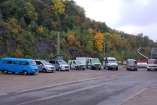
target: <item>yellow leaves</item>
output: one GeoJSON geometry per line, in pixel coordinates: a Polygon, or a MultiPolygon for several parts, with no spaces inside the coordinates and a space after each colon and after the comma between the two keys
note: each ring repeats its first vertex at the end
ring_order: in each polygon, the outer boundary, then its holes
{"type": "Polygon", "coordinates": [[[56,15],[61,14],[63,14],[65,10],[65,5],[59,0],[51,0],[53,4],[52,6],[51,4],[51,7],[56,15]]]}
{"type": "Polygon", "coordinates": [[[74,45],[76,40],[74,35],[69,35],[68,38],[68,42],[69,46],[70,46],[74,45]]]}
{"type": "Polygon", "coordinates": [[[43,27],[43,26],[39,27],[38,28],[38,29],[42,34],[44,30],[43,27]]]}
{"type": "Polygon", "coordinates": [[[18,34],[18,28],[16,28],[11,31],[16,35],[18,34]]]}
{"type": "Polygon", "coordinates": [[[97,50],[98,49],[100,51],[102,51],[103,47],[103,44],[102,46],[104,38],[102,32],[101,34],[99,30],[98,34],[96,31],[96,34],[93,38],[93,39],[95,43],[94,44],[97,50]]]}

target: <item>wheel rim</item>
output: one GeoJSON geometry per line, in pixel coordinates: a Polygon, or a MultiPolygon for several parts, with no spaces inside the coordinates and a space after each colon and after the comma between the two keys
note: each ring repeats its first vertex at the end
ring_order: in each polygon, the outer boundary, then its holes
{"type": "Polygon", "coordinates": [[[27,71],[24,71],[24,75],[27,75],[27,71]]]}

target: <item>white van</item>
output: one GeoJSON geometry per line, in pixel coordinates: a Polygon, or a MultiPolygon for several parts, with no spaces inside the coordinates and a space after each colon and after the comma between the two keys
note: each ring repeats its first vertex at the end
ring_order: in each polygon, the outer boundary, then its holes
{"type": "Polygon", "coordinates": [[[111,70],[109,69],[114,69],[118,70],[118,64],[115,58],[113,57],[105,57],[103,63],[104,69],[111,70]]]}
{"type": "Polygon", "coordinates": [[[150,70],[157,70],[157,59],[148,59],[147,64],[147,68],[148,72],[150,70]]]}

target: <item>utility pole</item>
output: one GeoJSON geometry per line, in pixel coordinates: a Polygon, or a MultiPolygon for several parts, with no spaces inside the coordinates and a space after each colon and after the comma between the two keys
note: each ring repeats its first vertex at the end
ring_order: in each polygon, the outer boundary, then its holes
{"type": "Polygon", "coordinates": [[[104,47],[104,51],[103,55],[105,58],[105,41],[103,45],[104,47]]]}
{"type": "Polygon", "coordinates": [[[57,45],[57,55],[61,54],[60,53],[60,32],[58,32],[57,38],[58,36],[57,45]]]}

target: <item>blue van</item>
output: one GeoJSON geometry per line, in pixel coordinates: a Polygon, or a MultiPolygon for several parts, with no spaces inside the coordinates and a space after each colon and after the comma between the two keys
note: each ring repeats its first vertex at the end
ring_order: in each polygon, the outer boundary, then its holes
{"type": "Polygon", "coordinates": [[[14,74],[15,72],[22,73],[25,75],[31,74],[32,75],[36,73],[38,73],[38,66],[36,64],[35,60],[29,59],[14,58],[2,58],[0,64],[0,70],[1,70],[3,74],[7,74],[8,72],[12,72],[14,74]]]}

